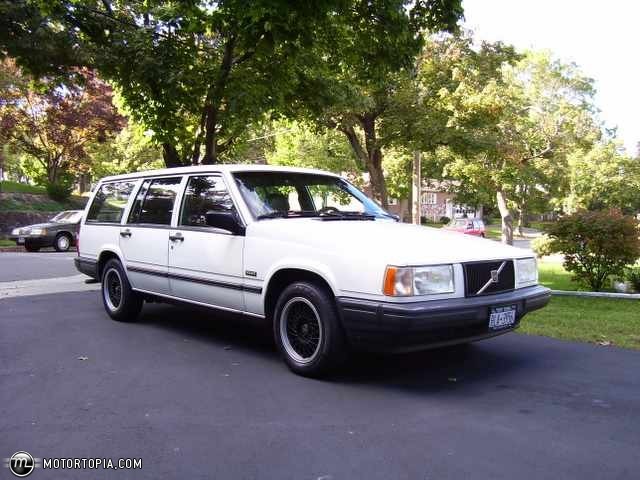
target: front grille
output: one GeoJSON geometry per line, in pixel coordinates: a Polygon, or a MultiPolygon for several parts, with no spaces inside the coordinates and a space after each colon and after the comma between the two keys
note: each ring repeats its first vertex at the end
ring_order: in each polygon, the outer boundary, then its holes
{"type": "Polygon", "coordinates": [[[465,281],[465,295],[468,297],[487,295],[508,291],[514,289],[515,281],[514,268],[512,260],[499,260],[495,261],[464,263],[463,265],[465,281]],[[492,281],[492,271],[499,271],[504,261],[504,265],[498,276],[497,282],[492,281]],[[481,292],[480,292],[490,280],[492,282],[481,292]]]}

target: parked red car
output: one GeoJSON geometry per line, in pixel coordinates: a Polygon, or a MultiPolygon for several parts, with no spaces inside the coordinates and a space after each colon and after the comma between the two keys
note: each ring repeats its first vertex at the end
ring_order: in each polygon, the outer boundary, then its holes
{"type": "Polygon", "coordinates": [[[456,231],[462,233],[481,237],[485,238],[485,227],[484,222],[480,219],[476,219],[461,218],[453,220],[447,225],[443,228],[450,230],[456,231]]]}

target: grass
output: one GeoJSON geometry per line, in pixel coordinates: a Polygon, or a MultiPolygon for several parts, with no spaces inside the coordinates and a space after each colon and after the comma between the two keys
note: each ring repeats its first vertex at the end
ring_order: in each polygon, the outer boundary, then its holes
{"type": "Polygon", "coordinates": [[[46,194],[46,191],[44,187],[36,186],[31,185],[12,181],[0,181],[0,192],[7,193],[19,193],[42,194],[46,194]]]}
{"type": "Polygon", "coordinates": [[[16,245],[17,244],[13,241],[5,239],[0,239],[0,247],[15,247],[16,245]]]}
{"type": "Polygon", "coordinates": [[[543,309],[528,314],[523,320],[519,331],[526,334],[540,335],[568,340],[596,343],[603,345],[613,345],[626,348],[640,349],[640,301],[636,300],[600,298],[564,297],[552,297],[548,306],[543,309]]]}
{"type": "Polygon", "coordinates": [[[428,222],[423,222],[422,225],[425,226],[435,228],[441,228],[445,226],[446,225],[440,222],[434,222],[426,221],[428,222]]]}
{"type": "Polygon", "coordinates": [[[579,284],[572,279],[572,274],[565,269],[561,263],[541,260],[538,261],[539,277],[539,283],[553,290],[565,290],[574,291],[589,290],[586,288],[579,284]]]}
{"type": "Polygon", "coordinates": [[[43,195],[44,196],[32,197],[28,199],[19,198],[16,196],[10,196],[0,199],[0,211],[28,211],[55,212],[63,210],[78,209],[84,208],[85,198],[72,198],[68,201],[64,202],[59,202],[52,200],[47,196],[43,195]]]}

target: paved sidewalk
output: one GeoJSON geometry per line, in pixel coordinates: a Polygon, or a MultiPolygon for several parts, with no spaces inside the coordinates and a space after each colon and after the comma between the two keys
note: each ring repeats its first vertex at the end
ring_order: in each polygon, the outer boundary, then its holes
{"type": "Polygon", "coordinates": [[[45,279],[27,280],[22,280],[6,282],[0,282],[0,299],[18,297],[47,294],[100,290],[100,283],[87,283],[88,277],[82,274],[72,276],[58,277],[45,279]]]}

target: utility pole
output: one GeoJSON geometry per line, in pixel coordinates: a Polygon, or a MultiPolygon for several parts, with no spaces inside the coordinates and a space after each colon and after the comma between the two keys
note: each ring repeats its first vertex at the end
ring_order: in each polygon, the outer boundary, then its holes
{"type": "Polygon", "coordinates": [[[413,158],[412,188],[412,203],[411,207],[412,215],[412,224],[421,225],[421,188],[422,184],[421,177],[421,155],[419,151],[415,151],[413,158]]]}

